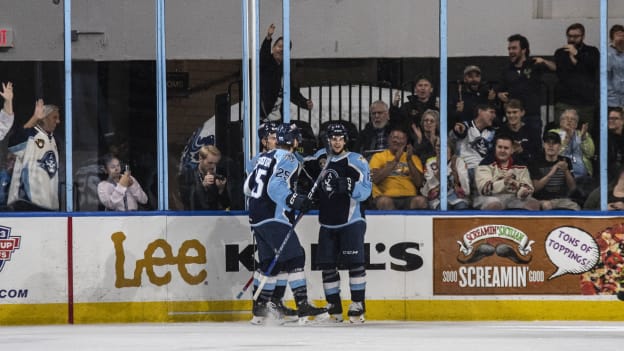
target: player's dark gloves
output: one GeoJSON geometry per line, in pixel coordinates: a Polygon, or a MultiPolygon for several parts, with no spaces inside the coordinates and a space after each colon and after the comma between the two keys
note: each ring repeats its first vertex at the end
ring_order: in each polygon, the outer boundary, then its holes
{"type": "Polygon", "coordinates": [[[348,177],[339,177],[331,180],[330,184],[333,189],[334,189],[336,193],[341,194],[348,194],[349,196],[352,194],[355,184],[355,182],[352,178],[348,177]]]}
{"type": "Polygon", "coordinates": [[[286,199],[287,204],[290,208],[294,210],[298,210],[304,213],[308,212],[312,206],[312,201],[305,195],[295,193],[291,193],[286,199]]]}

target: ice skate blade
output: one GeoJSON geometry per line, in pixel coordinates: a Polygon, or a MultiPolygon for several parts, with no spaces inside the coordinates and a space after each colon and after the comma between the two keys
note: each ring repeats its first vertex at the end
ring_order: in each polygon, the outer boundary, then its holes
{"type": "Polygon", "coordinates": [[[342,314],[331,314],[327,322],[332,323],[342,323],[344,322],[344,318],[343,318],[342,314]]]}
{"type": "Polygon", "coordinates": [[[310,316],[300,317],[297,319],[293,321],[285,321],[284,325],[294,325],[292,324],[300,325],[304,325],[321,324],[326,323],[329,319],[329,313],[325,312],[315,316],[310,316]]]}
{"type": "Polygon", "coordinates": [[[250,324],[255,325],[263,325],[266,317],[256,316],[252,316],[254,317],[250,320],[250,324]]]}
{"type": "Polygon", "coordinates": [[[349,316],[349,322],[352,324],[361,324],[365,322],[365,318],[363,314],[359,316],[349,316]]]}

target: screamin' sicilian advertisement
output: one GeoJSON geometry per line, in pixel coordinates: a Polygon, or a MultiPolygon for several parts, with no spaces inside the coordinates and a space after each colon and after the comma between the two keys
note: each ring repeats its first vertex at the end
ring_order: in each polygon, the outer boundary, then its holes
{"type": "Polygon", "coordinates": [[[624,282],[624,261],[622,257],[624,250],[624,226],[622,218],[543,218],[472,217],[450,218],[434,218],[433,228],[434,240],[434,295],[497,295],[548,294],[585,295],[616,295],[622,288],[620,281],[624,282]]]}

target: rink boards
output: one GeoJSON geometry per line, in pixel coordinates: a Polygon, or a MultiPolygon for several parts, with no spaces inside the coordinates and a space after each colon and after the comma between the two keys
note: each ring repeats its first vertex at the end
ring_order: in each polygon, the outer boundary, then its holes
{"type": "MultiPolygon", "coordinates": [[[[60,216],[1,218],[0,223],[0,325],[27,324],[99,323],[179,321],[221,321],[244,320],[250,317],[250,288],[239,301],[236,297],[250,277],[254,266],[252,239],[245,214],[229,215],[162,215],[111,217],[82,216],[73,218],[60,216]]],[[[615,297],[623,280],[624,220],[614,217],[593,217],[433,216],[393,215],[368,215],[366,239],[367,274],[367,319],[376,320],[624,320],[624,303],[615,297]]],[[[310,298],[323,305],[321,274],[315,267],[314,256],[319,226],[315,215],[307,215],[298,226],[297,233],[306,252],[306,270],[310,298]]],[[[348,271],[341,271],[343,303],[348,304],[348,271]]]]}

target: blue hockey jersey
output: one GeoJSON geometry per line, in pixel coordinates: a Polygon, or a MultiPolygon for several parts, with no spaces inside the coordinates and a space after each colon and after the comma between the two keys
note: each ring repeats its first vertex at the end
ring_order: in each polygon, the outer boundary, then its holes
{"type": "Polygon", "coordinates": [[[299,162],[291,152],[281,149],[276,149],[260,154],[254,168],[245,181],[244,186],[244,194],[248,196],[249,214],[250,223],[252,227],[271,221],[275,221],[290,224],[294,214],[291,208],[287,206],[286,199],[291,193],[295,191],[299,170],[299,162]]]}
{"type": "MultiPolygon", "coordinates": [[[[330,160],[325,175],[321,181],[320,189],[317,194],[319,201],[319,221],[322,226],[330,228],[338,228],[354,222],[364,220],[364,212],[360,205],[361,202],[367,200],[371,193],[372,189],[372,184],[370,176],[370,171],[368,163],[362,155],[352,152],[346,152],[340,155],[334,155],[330,160]],[[333,179],[339,177],[347,177],[351,178],[355,181],[353,191],[351,195],[343,194],[338,194],[331,188],[330,184],[333,179]]],[[[306,159],[306,170],[310,177],[315,178],[319,175],[327,157],[325,150],[321,149],[313,156],[306,159]]]]}

